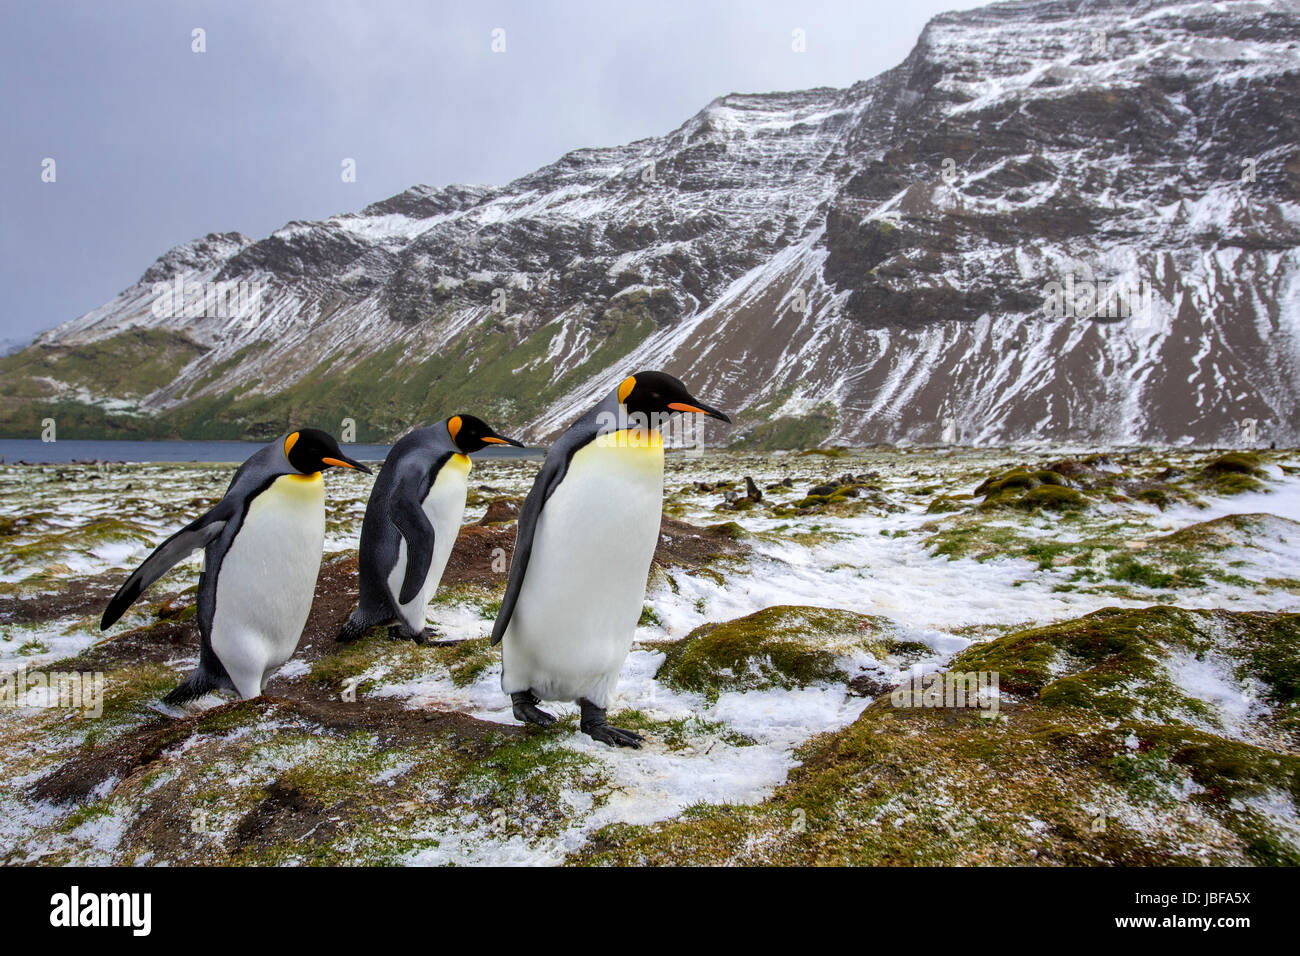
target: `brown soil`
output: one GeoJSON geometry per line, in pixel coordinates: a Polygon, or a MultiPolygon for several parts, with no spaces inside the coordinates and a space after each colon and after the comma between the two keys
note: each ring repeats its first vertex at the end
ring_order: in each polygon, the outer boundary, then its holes
{"type": "Polygon", "coordinates": [[[699,527],[664,515],[661,523],[660,536],[654,557],[654,565],[660,567],[675,567],[689,569],[699,569],[721,558],[743,556],[750,551],[749,545],[735,538],[730,527],[726,525],[699,527]]]}
{"type": "MultiPolygon", "coordinates": [[[[34,623],[65,616],[99,614],[125,580],[119,575],[106,573],[84,579],[75,591],[44,594],[29,598],[0,598],[0,624],[15,623],[34,623]]],[[[153,600],[161,600],[169,596],[164,592],[153,600]]]]}

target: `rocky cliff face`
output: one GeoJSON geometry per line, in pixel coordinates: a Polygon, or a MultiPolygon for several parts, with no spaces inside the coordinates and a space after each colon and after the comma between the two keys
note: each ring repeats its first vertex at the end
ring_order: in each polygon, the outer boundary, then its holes
{"type": "Polygon", "coordinates": [[[720,97],[671,134],[614,148],[579,150],[506,186],[415,187],[380,203],[321,222],[292,222],[260,242],[235,234],[211,235],[171,250],[119,297],[2,361],[7,383],[1,397],[11,433],[57,406],[89,429],[263,435],[293,421],[356,420],[359,438],[378,438],[461,408],[543,441],[629,370],[663,366],[721,407],[738,411],[736,434],[758,443],[1056,439],[1204,443],[1236,440],[1242,420],[1255,419],[1261,441],[1300,442],[1300,42],[1300,6],[1292,2],[1122,3],[1046,0],[999,5],[935,18],[901,66],[848,89],[720,97]],[[168,357],[143,386],[102,371],[141,362],[143,353],[168,357]]]}

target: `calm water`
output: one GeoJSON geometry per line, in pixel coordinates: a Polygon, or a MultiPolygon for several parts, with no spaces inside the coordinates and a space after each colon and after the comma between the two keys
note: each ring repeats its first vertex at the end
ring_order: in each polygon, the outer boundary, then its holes
{"type": "MultiPolygon", "coordinates": [[[[243,462],[265,443],[226,441],[144,441],[122,440],[80,440],[62,439],[49,443],[34,439],[0,439],[0,460],[11,465],[19,462],[38,463],[62,463],[75,461],[152,462],[166,461],[228,463],[243,462]]],[[[385,458],[391,445],[353,444],[341,446],[349,456],[365,462],[378,462],[385,458]]],[[[544,450],[507,448],[488,449],[475,453],[475,457],[507,458],[540,456],[544,450]]]]}

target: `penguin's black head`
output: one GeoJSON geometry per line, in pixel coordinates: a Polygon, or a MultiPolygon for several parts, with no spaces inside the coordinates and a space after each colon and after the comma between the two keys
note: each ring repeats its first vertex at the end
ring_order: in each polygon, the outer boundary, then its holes
{"type": "Polygon", "coordinates": [[[725,414],[693,397],[679,380],[668,374],[658,371],[644,371],[628,377],[619,385],[618,398],[630,414],[640,413],[646,416],[676,412],[700,413],[730,423],[730,418],[725,414]]]}
{"type": "Polygon", "coordinates": [[[329,467],[342,467],[356,469],[368,474],[372,473],[369,468],[343,454],[334,438],[320,429],[305,428],[293,431],[284,440],[284,451],[289,464],[302,474],[313,474],[329,467]]]}
{"type": "Polygon", "coordinates": [[[496,434],[486,423],[473,415],[459,414],[448,419],[447,428],[453,443],[464,453],[474,452],[490,444],[506,444],[518,447],[525,447],[522,443],[496,434]]]}

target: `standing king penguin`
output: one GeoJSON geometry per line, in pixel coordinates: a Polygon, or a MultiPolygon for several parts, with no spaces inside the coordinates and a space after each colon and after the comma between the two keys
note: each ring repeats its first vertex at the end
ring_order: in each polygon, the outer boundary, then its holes
{"type": "Polygon", "coordinates": [[[345,643],[359,638],[369,627],[390,624],[390,636],[424,643],[431,632],[426,627],[427,607],[435,592],[459,533],[467,495],[467,476],[472,466],[468,454],[494,443],[523,447],[522,443],[498,435],[479,418],[464,413],[404,436],[392,448],[373,486],[363,521],[359,547],[360,603],[336,637],[345,643]]]}
{"type": "Polygon", "coordinates": [[[730,423],[728,416],[692,397],[680,381],[660,371],[647,371],[625,378],[604,400],[567,429],[550,449],[521,511],[506,593],[493,630],[492,645],[503,642],[502,689],[511,696],[515,718],[546,727],[556,719],[536,706],[542,699],[575,701],[581,709],[581,729],[594,739],[613,745],[639,747],[640,735],[607,724],[607,707],[639,620],[662,517],[663,475],[663,438],[653,423],[674,413],[700,413],[730,423]]]}
{"type": "Polygon", "coordinates": [[[171,705],[188,701],[213,690],[230,689],[247,699],[260,695],[269,676],[290,658],[296,648],[310,611],[322,554],[325,525],[322,469],[341,466],[371,473],[368,468],[344,455],[331,435],[316,429],[299,429],[261,448],[239,467],[219,504],[163,542],[126,581],[105,609],[100,630],[109,629],[152,583],[198,548],[206,549],[197,598],[197,616],[201,640],[199,667],[164,700],[171,705]]]}

